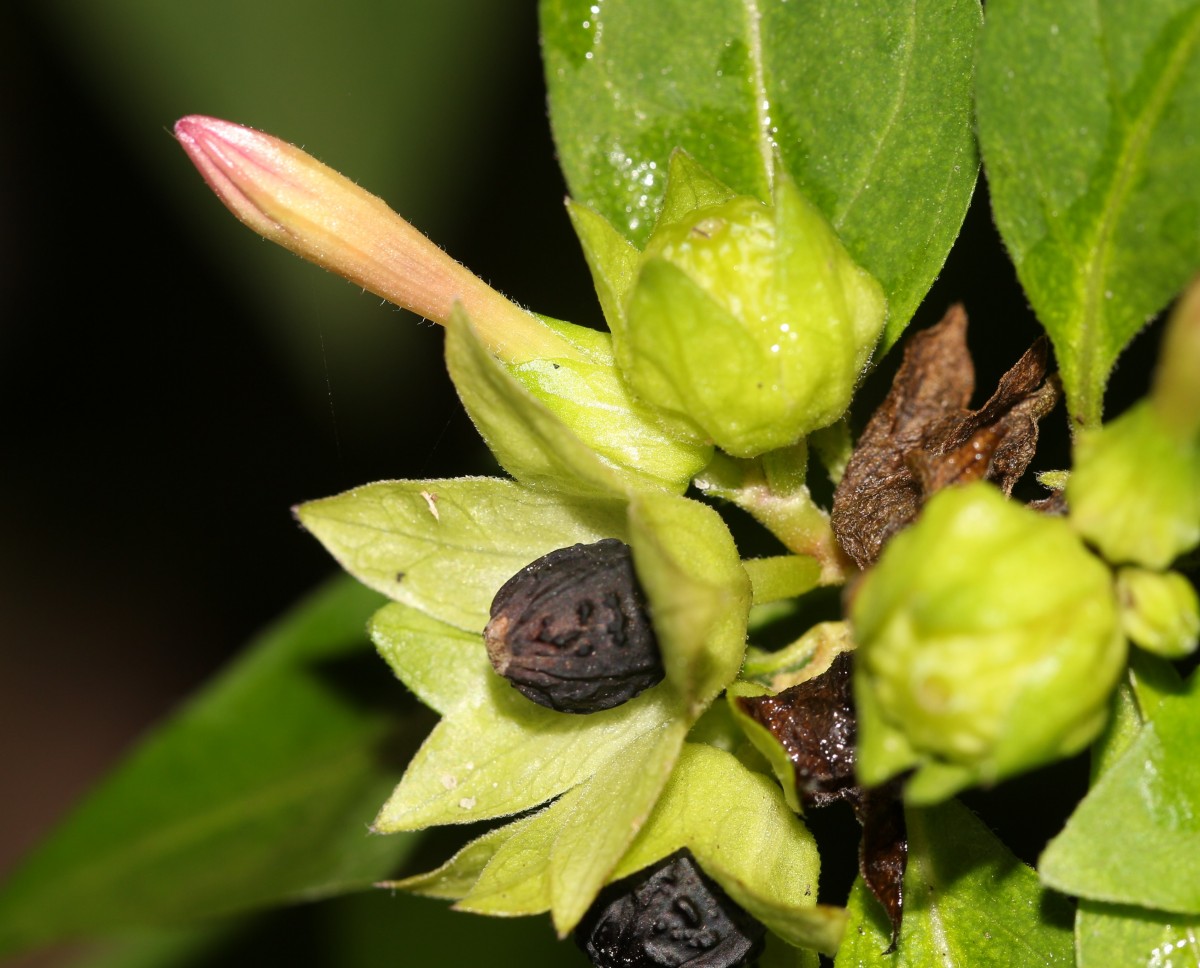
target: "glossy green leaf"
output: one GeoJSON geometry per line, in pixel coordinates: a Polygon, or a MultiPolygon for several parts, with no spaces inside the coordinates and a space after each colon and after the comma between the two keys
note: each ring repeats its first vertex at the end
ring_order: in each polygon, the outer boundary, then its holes
{"type": "Polygon", "coordinates": [[[1098,902],[1082,900],[1076,922],[1077,953],[1076,968],[1109,968],[1114,965],[1123,968],[1200,968],[1200,918],[1169,914],[1133,906],[1108,905],[1098,902]]]}
{"type": "Polygon", "coordinates": [[[401,781],[375,821],[375,829],[387,832],[416,829],[430,825],[470,822],[508,815],[534,807],[582,782],[641,737],[680,717],[680,703],[668,686],[661,685],[617,707],[584,716],[554,711],[526,699],[494,672],[478,635],[470,645],[451,627],[436,628],[404,606],[392,605],[378,613],[372,623],[372,634],[402,680],[410,682],[439,703],[445,715],[413,758],[401,781]],[[438,679],[439,670],[455,680],[427,689],[420,684],[438,679]],[[446,666],[440,667],[439,654],[449,644],[446,666]]]}
{"type": "Polygon", "coordinates": [[[578,500],[532,490],[511,481],[491,478],[461,478],[449,480],[379,482],[299,506],[295,511],[302,524],[320,540],[343,567],[363,583],[392,598],[467,631],[481,632],[487,621],[493,596],[503,583],[528,563],[555,549],[625,534],[625,509],[622,503],[578,500]]]}
{"type": "Polygon", "coordinates": [[[1125,752],[1101,775],[1058,836],[1048,845],[1038,864],[1043,882],[1066,893],[1116,904],[1130,904],[1186,914],[1200,914],[1200,867],[1191,860],[1200,854],[1200,761],[1195,754],[1200,745],[1200,681],[1194,675],[1185,693],[1164,698],[1125,752]]]}
{"type": "Polygon", "coordinates": [[[669,681],[697,715],[736,676],[745,652],[747,619],[751,597],[750,582],[740,562],[733,539],[719,514],[708,506],[686,498],[660,494],[642,494],[630,503],[629,536],[638,577],[645,591],[669,681]]]}
{"type": "Polygon", "coordinates": [[[894,343],[939,270],[964,218],[977,171],[971,122],[972,60],[980,16],[976,0],[948,0],[900,7],[882,0],[850,5],[810,1],[715,0],[702,4],[681,0],[542,0],[541,15],[552,128],[572,196],[606,218],[638,246],[645,242],[661,204],[668,158],[677,146],[736,191],[768,200],[777,159],[830,220],[853,256],[883,284],[892,309],[884,344],[894,343]]]}
{"type": "Polygon", "coordinates": [[[816,906],[820,862],[813,836],[785,802],[778,786],[761,774],[750,772],[736,757],[709,745],[686,744],[675,770],[651,816],[612,876],[618,880],[686,847],[700,865],[740,905],[791,944],[831,952],[837,949],[846,920],[841,909],[816,906]]]}
{"type": "Polygon", "coordinates": [[[1072,413],[1086,424],[1099,423],[1106,380],[1119,353],[1145,322],[1175,295],[1200,263],[1200,184],[1194,176],[1200,161],[1200,144],[1194,136],[1200,121],[1200,4],[1193,0],[1099,0],[1001,0],[989,4],[979,63],[978,98],[979,137],[987,169],[996,220],[1032,305],[1052,338],[1072,413]]]}
{"type": "Polygon", "coordinates": [[[0,894],[0,952],[130,926],[180,922],[361,888],[389,873],[411,847],[411,838],[369,837],[365,825],[398,777],[391,748],[418,724],[400,713],[404,697],[397,688],[378,696],[378,667],[362,629],[379,598],[344,578],[313,597],[252,644],[247,654],[142,744],[14,874],[0,894]]]}
{"type": "Polygon", "coordinates": [[[909,850],[905,879],[903,922],[896,953],[886,954],[892,934],[886,915],[859,878],[854,885],[849,903],[850,923],[836,961],[837,968],[1007,968],[1015,966],[1073,965],[1070,903],[1039,886],[1036,874],[1013,856],[969,810],[952,800],[932,808],[907,811],[909,850]]]}

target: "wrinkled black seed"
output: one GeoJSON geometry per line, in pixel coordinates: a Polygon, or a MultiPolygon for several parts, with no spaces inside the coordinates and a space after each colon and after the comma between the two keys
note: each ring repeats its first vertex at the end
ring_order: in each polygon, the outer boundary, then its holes
{"type": "Polygon", "coordinates": [[[737,968],[748,964],[762,952],[766,929],[728,897],[720,887],[702,872],[687,850],[682,850],[635,874],[604,889],[576,929],[575,940],[597,968],[737,968]]]}
{"type": "Polygon", "coordinates": [[[531,563],[502,586],[493,600],[490,620],[483,635],[493,667],[530,700],[560,711],[575,713],[593,712],[617,706],[662,680],[664,673],[660,652],[633,567],[630,547],[617,539],[605,539],[589,545],[579,544],[552,552],[531,563]]]}

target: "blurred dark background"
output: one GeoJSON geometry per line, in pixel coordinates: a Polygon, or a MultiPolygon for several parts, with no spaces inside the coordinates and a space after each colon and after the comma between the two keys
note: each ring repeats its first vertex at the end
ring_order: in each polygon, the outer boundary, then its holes
{"type": "Polygon", "coordinates": [[[375,479],[488,472],[491,466],[444,375],[438,330],[246,232],[211,195],[169,133],[178,116],[203,112],[262,128],[299,144],[373,191],[487,280],[520,301],[560,317],[594,313],[585,268],[569,232],[544,109],[534,5],[455,0],[443,4],[240,0],[187,4],[137,0],[33,0],[0,6],[0,367],[5,431],[0,477],[0,758],[12,796],[0,797],[0,871],[6,870],[134,738],[237,650],[240,644],[336,567],[291,519],[291,505],[375,479]]]}
{"type": "MultiPolygon", "coordinates": [[[[5,421],[0,474],[0,753],[6,794],[0,798],[0,876],[153,723],[229,658],[245,640],[335,568],[289,516],[290,505],[376,479],[487,473],[491,467],[443,372],[439,331],[256,238],[213,198],[169,133],[178,116],[203,112],[258,127],[303,146],[375,193],[498,289],[543,313],[582,322],[599,321],[589,279],[567,222],[545,112],[534,3],[482,0],[322,3],[317,0],[209,0],[203,4],[142,0],[8,0],[0,9],[0,394],[5,421]]],[[[959,246],[915,322],[928,326],[955,300],[967,302],[984,391],[1039,333],[991,226],[982,187],[959,246]]],[[[1118,376],[1136,393],[1145,385],[1146,339],[1118,376]]],[[[1066,436],[1058,431],[1058,453],[1039,464],[1062,467],[1066,436]]]]}

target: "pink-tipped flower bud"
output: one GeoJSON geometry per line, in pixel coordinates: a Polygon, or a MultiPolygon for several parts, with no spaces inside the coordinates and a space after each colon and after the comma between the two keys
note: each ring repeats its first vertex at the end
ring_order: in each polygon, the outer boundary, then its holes
{"type": "Polygon", "coordinates": [[[472,274],[394,212],[384,202],[298,148],[260,131],[211,117],[192,115],[179,120],[174,127],[178,140],[207,182],[233,214],[260,235],[396,304],[444,325],[456,303],[460,303],[493,353],[510,362],[573,355],[569,347],[533,315],[520,308],[472,274]]]}

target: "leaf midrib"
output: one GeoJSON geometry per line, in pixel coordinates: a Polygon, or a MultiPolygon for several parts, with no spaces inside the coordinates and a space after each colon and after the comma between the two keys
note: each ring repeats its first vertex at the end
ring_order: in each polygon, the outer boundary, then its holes
{"type": "Polygon", "coordinates": [[[754,102],[754,114],[758,136],[757,141],[765,179],[765,186],[768,194],[773,193],[775,180],[774,145],[769,132],[771,106],[765,80],[764,59],[761,32],[761,14],[757,0],[744,0],[744,10],[748,32],[747,41],[749,58],[752,66],[752,83],[754,102]]]}
{"type": "Polygon", "coordinates": [[[950,943],[939,907],[942,885],[938,879],[935,865],[929,849],[929,843],[924,830],[924,820],[917,811],[909,811],[907,817],[908,832],[910,847],[910,864],[914,861],[926,888],[927,904],[925,911],[929,927],[930,937],[939,963],[947,968],[955,968],[956,963],[950,956],[950,943]]]}
{"type": "Polygon", "coordinates": [[[864,155],[865,163],[861,166],[855,189],[848,197],[838,211],[831,216],[831,222],[837,231],[841,231],[849,214],[870,183],[872,173],[876,170],[883,153],[884,145],[889,143],[907,97],[910,80],[912,76],[912,64],[915,51],[917,0],[913,0],[908,5],[909,16],[906,25],[905,35],[902,47],[904,54],[903,66],[900,71],[901,82],[894,87],[894,96],[886,120],[879,128],[870,151],[864,155]]]}

